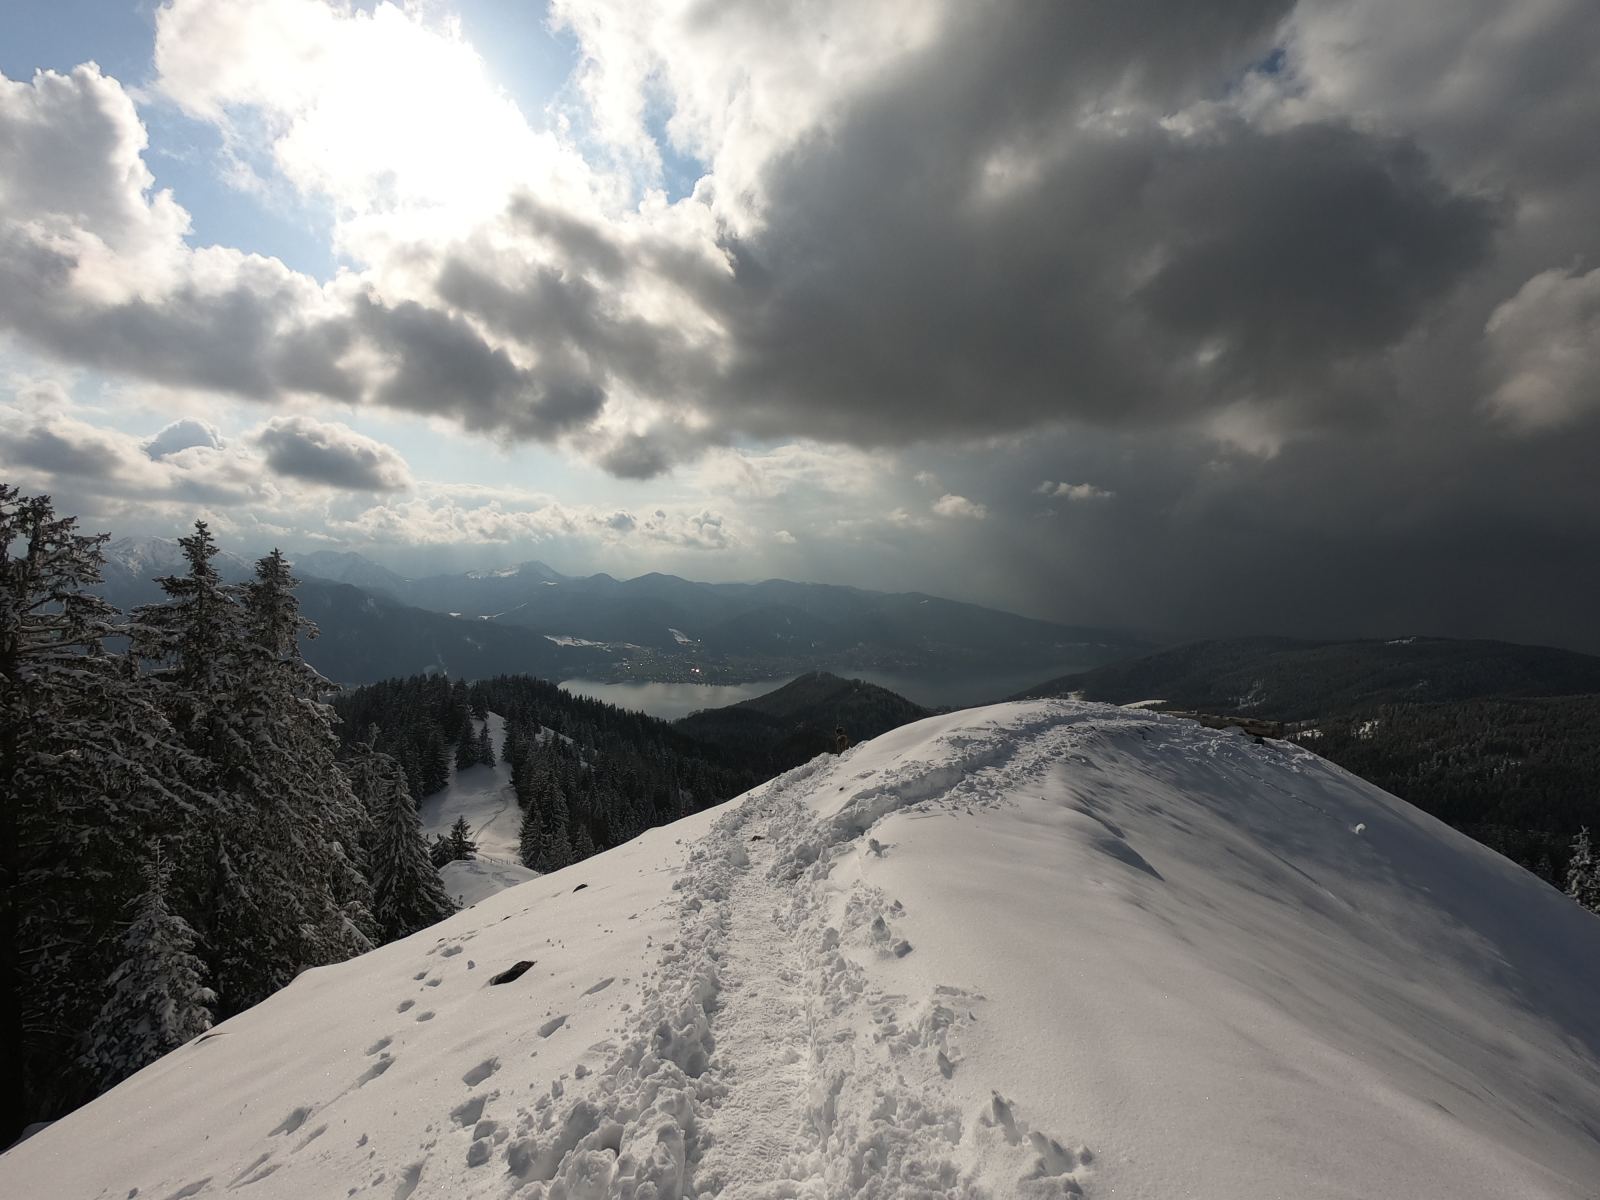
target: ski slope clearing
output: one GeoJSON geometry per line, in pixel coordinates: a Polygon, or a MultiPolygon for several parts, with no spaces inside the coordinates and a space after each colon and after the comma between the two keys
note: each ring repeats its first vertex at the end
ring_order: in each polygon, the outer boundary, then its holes
{"type": "Polygon", "coordinates": [[[498,759],[504,741],[504,718],[491,712],[487,720],[490,737],[497,756],[494,767],[478,765],[463,769],[452,766],[451,783],[444,790],[422,799],[417,808],[425,836],[430,839],[437,834],[447,834],[456,820],[464,816],[483,857],[510,863],[520,863],[520,831],[522,814],[511,786],[510,764],[498,759]]]}
{"type": "MultiPolygon", "coordinates": [[[[521,813],[511,783],[510,764],[497,758],[494,767],[479,765],[464,769],[453,766],[451,784],[441,792],[423,799],[418,807],[424,834],[429,841],[436,835],[447,835],[457,819],[464,817],[479,848],[476,860],[451,862],[439,871],[449,895],[463,906],[471,906],[500,891],[538,877],[538,873],[522,865],[520,847],[521,813]]],[[[497,757],[504,742],[504,718],[489,712],[487,723],[497,757]]]]}
{"type": "Polygon", "coordinates": [[[1600,922],[1506,860],[1289,742],[1264,743],[1148,712],[1051,699],[936,716],[796,769],[739,799],[482,902],[431,929],[347,963],[310,972],[270,1000],[189,1044],[0,1158],[0,1195],[61,1197],[512,1197],[581,1200],[969,1197],[1592,1199],[1600,1165],[1600,922]]]}

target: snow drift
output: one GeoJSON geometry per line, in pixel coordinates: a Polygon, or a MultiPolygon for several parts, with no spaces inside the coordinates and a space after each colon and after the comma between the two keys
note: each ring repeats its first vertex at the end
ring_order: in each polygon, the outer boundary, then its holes
{"type": "Polygon", "coordinates": [[[490,898],[438,926],[339,966],[308,972],[280,994],[172,1054],[0,1158],[0,1194],[21,1197],[563,1197],[567,1198],[1057,1196],[1592,1198],[1600,1168],[1600,923],[1527,872],[1301,748],[1106,706],[1046,700],[937,716],[798,769],[728,804],[490,898]]]}

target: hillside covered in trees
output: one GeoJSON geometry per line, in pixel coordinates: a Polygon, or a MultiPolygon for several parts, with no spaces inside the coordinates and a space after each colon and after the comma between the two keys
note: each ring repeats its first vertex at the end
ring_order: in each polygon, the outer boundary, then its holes
{"type": "Polygon", "coordinates": [[[1405,799],[1561,887],[1567,879],[1575,837],[1582,828],[1600,829],[1600,695],[1567,697],[1475,699],[1450,703],[1371,706],[1321,722],[1299,733],[1296,739],[1339,765],[1405,799]]]}
{"type": "Polygon", "coordinates": [[[1556,648],[1483,640],[1407,637],[1399,639],[1321,642],[1279,638],[1251,638],[1198,642],[1052,680],[1021,692],[1017,698],[1072,695],[1119,704],[1157,700],[1172,708],[1293,721],[1322,718],[1363,706],[1390,703],[1432,703],[1497,696],[1518,697],[1600,694],[1600,657],[1556,648]]]}
{"type": "Polygon", "coordinates": [[[646,829],[733,797],[766,778],[741,756],[695,740],[660,720],[567,692],[551,683],[525,676],[503,676],[470,684],[437,676],[415,676],[351,690],[334,701],[346,740],[356,739],[361,729],[377,728],[377,745],[400,764],[418,801],[448,784],[452,758],[459,767],[502,759],[510,764],[513,789],[523,814],[523,864],[541,871],[554,870],[631,839],[646,829]],[[490,710],[504,717],[506,734],[500,746],[490,746],[484,719],[490,710]]]}
{"type": "Polygon", "coordinates": [[[699,711],[675,722],[675,728],[701,741],[714,744],[764,775],[777,774],[834,748],[835,729],[841,726],[852,741],[861,741],[930,715],[930,711],[891,691],[866,682],[818,671],[805,674],[773,692],[730,706],[699,711]]]}

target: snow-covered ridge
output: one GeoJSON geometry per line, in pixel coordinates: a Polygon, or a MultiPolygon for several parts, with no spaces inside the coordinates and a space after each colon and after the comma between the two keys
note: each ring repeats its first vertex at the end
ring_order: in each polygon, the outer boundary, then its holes
{"type": "Polygon", "coordinates": [[[153,1066],[0,1159],[0,1193],[70,1198],[177,1195],[596,1198],[918,1196],[1589,1198],[1600,1172],[1600,922],[1516,866],[1303,750],[1135,710],[1048,700],[938,716],[797,769],[738,800],[492,898],[415,937],[317,972],[153,1066]]]}
{"type": "MultiPolygon", "coordinates": [[[[151,536],[118,538],[107,543],[104,549],[107,562],[123,569],[136,578],[148,579],[187,571],[181,546],[177,540],[151,536]]],[[[250,565],[236,555],[223,551],[213,561],[220,573],[227,579],[248,577],[251,573],[250,565]]]]}

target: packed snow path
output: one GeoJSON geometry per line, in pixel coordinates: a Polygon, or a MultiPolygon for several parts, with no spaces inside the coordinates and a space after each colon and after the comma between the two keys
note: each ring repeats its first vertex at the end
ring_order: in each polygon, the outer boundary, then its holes
{"type": "Polygon", "coordinates": [[[802,957],[783,921],[783,891],[769,876],[770,842],[750,840],[745,866],[735,852],[733,862],[740,870],[728,893],[728,935],[720,966],[721,989],[710,1021],[716,1047],[711,1066],[725,1081],[726,1089],[707,1116],[695,1178],[701,1194],[725,1193],[731,1196],[777,1194],[763,1185],[811,1172],[813,1166],[806,1108],[812,1050],[802,957]]]}
{"type": "Polygon", "coordinates": [[[415,937],[301,979],[0,1158],[0,1194],[107,1200],[219,1196],[618,1200],[1049,1197],[1346,1198],[1594,1200],[1600,1157],[1600,922],[1516,866],[1298,747],[1103,706],[1050,700],[938,716],[802,767],[731,803],[495,897],[415,937]]]}

